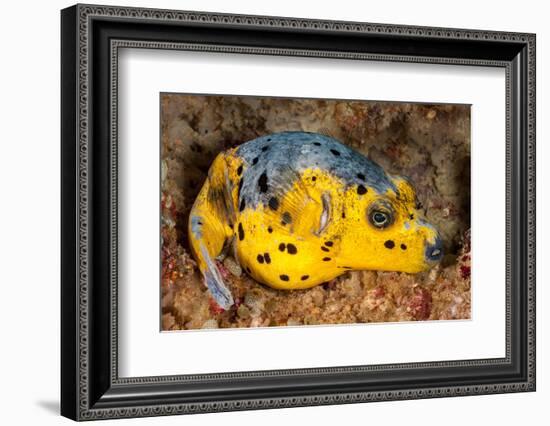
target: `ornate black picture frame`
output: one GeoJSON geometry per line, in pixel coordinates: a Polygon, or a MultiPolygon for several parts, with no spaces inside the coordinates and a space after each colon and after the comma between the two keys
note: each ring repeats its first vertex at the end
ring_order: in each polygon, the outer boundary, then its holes
{"type": "Polygon", "coordinates": [[[528,391],[535,391],[535,35],[517,33],[327,21],[84,5],[77,5],[61,11],[62,41],[62,148],[62,272],[61,295],[62,339],[61,414],[75,420],[147,416],[239,410],[528,391]],[[122,378],[118,377],[117,278],[117,52],[120,47],[188,50],[428,63],[433,64],[476,65],[505,68],[506,75],[506,192],[507,200],[506,231],[506,354],[504,358],[404,364],[374,365],[178,376],[122,378]]]}

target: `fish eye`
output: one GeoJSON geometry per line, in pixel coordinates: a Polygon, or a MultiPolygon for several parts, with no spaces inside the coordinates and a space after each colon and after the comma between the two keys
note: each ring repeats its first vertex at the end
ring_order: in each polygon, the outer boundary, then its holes
{"type": "Polygon", "coordinates": [[[388,226],[390,222],[390,218],[389,214],[384,212],[379,211],[375,211],[371,213],[371,222],[375,227],[380,228],[384,228],[388,226]]]}
{"type": "Polygon", "coordinates": [[[375,227],[381,229],[386,228],[392,224],[394,219],[393,210],[390,204],[385,202],[379,202],[372,204],[368,211],[368,219],[371,224],[375,227]]]}

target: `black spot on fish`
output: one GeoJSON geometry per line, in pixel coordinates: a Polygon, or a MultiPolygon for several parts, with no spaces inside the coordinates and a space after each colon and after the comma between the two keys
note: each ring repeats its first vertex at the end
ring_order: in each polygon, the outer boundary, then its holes
{"type": "Polygon", "coordinates": [[[317,177],[316,179],[316,176],[314,176],[310,179],[313,181],[316,181],[317,177]]]}
{"type": "Polygon", "coordinates": [[[393,249],[395,245],[394,241],[392,240],[387,240],[386,242],[385,240],[384,246],[389,249],[393,249]]]}
{"type": "Polygon", "coordinates": [[[361,173],[358,173],[357,176],[357,178],[363,181],[367,180],[366,179],[365,175],[361,173]]]}
{"type": "Polygon", "coordinates": [[[282,216],[282,220],[283,224],[290,224],[292,222],[292,218],[289,212],[284,212],[282,216]]]}
{"type": "Polygon", "coordinates": [[[264,258],[263,255],[259,254],[257,256],[257,261],[261,264],[265,263],[264,262],[264,258]]]}
{"type": "Polygon", "coordinates": [[[340,152],[334,149],[330,149],[331,153],[335,156],[339,156],[341,155],[340,152]]]}
{"type": "Polygon", "coordinates": [[[264,253],[264,257],[266,264],[270,264],[271,263],[271,259],[269,253],[264,253]]]}
{"type": "Polygon", "coordinates": [[[289,281],[289,276],[284,274],[282,274],[281,276],[280,274],[280,279],[283,281],[289,281]]]}
{"type": "Polygon", "coordinates": [[[312,143],[316,146],[321,146],[321,143],[317,142],[312,143]]]}
{"type": "Polygon", "coordinates": [[[366,188],[362,185],[358,185],[357,189],[357,193],[360,195],[362,195],[366,193],[367,193],[367,188],[366,188]]]}
{"type": "Polygon", "coordinates": [[[326,251],[324,252],[328,252],[331,251],[327,248],[323,246],[321,246],[321,250],[326,251]]]}
{"type": "Polygon", "coordinates": [[[287,246],[287,252],[292,255],[293,255],[297,253],[297,249],[296,246],[291,243],[288,243],[287,246]]]}
{"type": "Polygon", "coordinates": [[[401,244],[400,246],[402,250],[406,250],[407,248],[408,247],[404,244],[401,244]]]}
{"type": "Polygon", "coordinates": [[[344,220],[346,217],[346,215],[344,211],[343,211],[341,216],[344,220]]]}
{"type": "Polygon", "coordinates": [[[271,226],[268,227],[268,232],[271,233],[273,232],[273,230],[271,226]]]}
{"type": "Polygon", "coordinates": [[[242,189],[243,183],[243,179],[240,179],[238,186],[237,197],[240,197],[240,193],[242,189]]]}
{"type": "Polygon", "coordinates": [[[238,232],[239,240],[244,240],[245,234],[244,235],[244,230],[241,223],[239,223],[238,228],[238,232]]]}
{"type": "Polygon", "coordinates": [[[238,167],[237,171],[237,175],[239,176],[241,175],[243,171],[243,167],[242,164],[238,167]]]}
{"type": "Polygon", "coordinates": [[[257,157],[255,157],[252,161],[252,165],[256,165],[258,162],[259,158],[257,157]]]}
{"type": "Polygon", "coordinates": [[[321,260],[325,261],[329,261],[332,259],[329,257],[325,257],[321,260]]]}
{"type": "Polygon", "coordinates": [[[245,209],[246,205],[246,204],[244,197],[241,201],[239,208],[239,212],[240,210],[241,212],[245,209]]]}
{"type": "Polygon", "coordinates": [[[251,271],[251,270],[247,265],[246,270],[250,275],[251,271]]]}
{"type": "Polygon", "coordinates": [[[331,241],[326,241],[324,244],[329,247],[332,247],[333,246],[333,242],[331,241]]]}
{"type": "Polygon", "coordinates": [[[263,193],[267,192],[268,188],[268,180],[266,172],[265,172],[261,174],[259,179],[258,180],[258,185],[261,193],[263,193]]]}
{"type": "Polygon", "coordinates": [[[233,229],[233,224],[230,223],[229,225],[230,229],[233,229]]]}
{"type": "Polygon", "coordinates": [[[283,252],[285,251],[286,247],[287,246],[283,243],[280,243],[279,246],[279,250],[283,252]]]}
{"type": "Polygon", "coordinates": [[[309,277],[309,275],[303,275],[302,277],[301,275],[301,280],[304,281],[308,279],[309,277]]]}
{"type": "Polygon", "coordinates": [[[262,152],[266,152],[269,148],[269,146],[265,146],[261,148],[262,152]]]}
{"type": "Polygon", "coordinates": [[[277,210],[279,206],[279,202],[277,198],[275,197],[271,197],[268,203],[269,207],[273,210],[275,211],[277,210]]]}
{"type": "Polygon", "coordinates": [[[351,267],[347,266],[341,266],[341,268],[346,269],[353,269],[351,267]]]}
{"type": "Polygon", "coordinates": [[[414,215],[413,214],[409,214],[409,218],[410,220],[414,220],[414,215]]]}

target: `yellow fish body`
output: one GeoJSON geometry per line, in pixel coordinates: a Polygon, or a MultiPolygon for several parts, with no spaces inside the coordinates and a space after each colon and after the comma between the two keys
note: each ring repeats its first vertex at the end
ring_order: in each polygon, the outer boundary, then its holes
{"type": "Polygon", "coordinates": [[[356,151],[325,135],[302,132],[282,132],[258,138],[219,154],[211,166],[208,176],[191,210],[189,222],[189,238],[193,253],[213,298],[225,310],[233,304],[233,299],[215,263],[215,259],[227,249],[232,249],[235,258],[245,271],[257,281],[274,288],[288,290],[309,288],[332,279],[349,270],[377,270],[416,273],[430,268],[443,257],[441,238],[434,228],[419,217],[415,190],[405,178],[386,174],[381,167],[356,151]]]}

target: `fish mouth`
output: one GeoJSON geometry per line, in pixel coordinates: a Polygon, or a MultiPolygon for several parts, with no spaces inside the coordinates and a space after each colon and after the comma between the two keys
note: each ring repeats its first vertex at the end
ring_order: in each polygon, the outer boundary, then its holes
{"type": "Polygon", "coordinates": [[[442,240],[438,235],[433,244],[426,244],[425,253],[425,259],[428,264],[432,265],[439,262],[442,258],[444,254],[442,240]]]}

